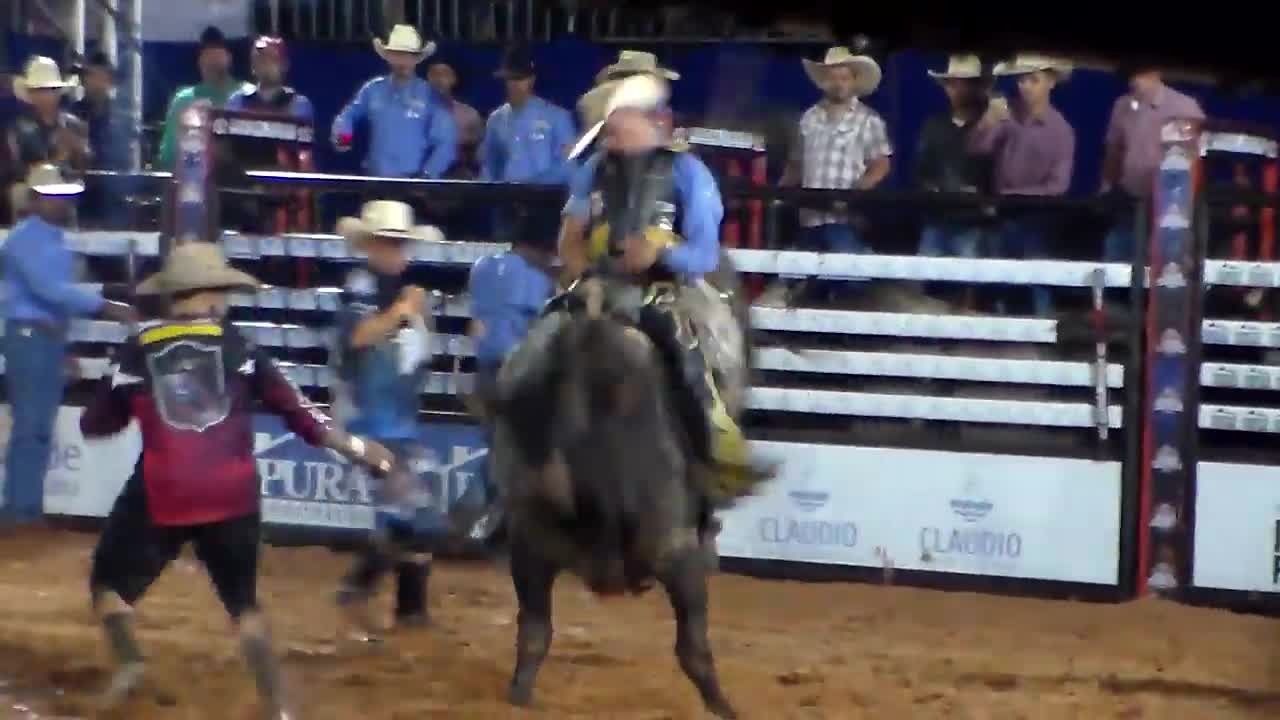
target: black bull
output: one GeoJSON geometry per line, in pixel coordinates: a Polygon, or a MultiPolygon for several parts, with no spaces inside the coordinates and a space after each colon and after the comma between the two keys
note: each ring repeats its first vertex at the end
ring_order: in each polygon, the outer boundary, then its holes
{"type": "MultiPolygon", "coordinates": [[[[708,710],[725,719],[737,716],[719,686],[708,638],[708,578],[712,563],[698,536],[707,510],[707,493],[691,473],[689,445],[668,393],[670,369],[653,343],[632,326],[599,309],[599,293],[586,309],[539,326],[503,369],[495,409],[491,469],[508,496],[511,570],[519,605],[516,667],[511,682],[510,701],[518,706],[531,703],[537,673],[550,647],[552,585],[562,570],[572,571],[597,593],[642,592],[656,579],[667,591],[678,623],[675,650],[680,666],[698,690],[708,710]]],[[[732,294],[735,315],[745,330],[748,310],[731,269],[710,280],[732,294]]],[[[744,331],[740,351],[745,358],[748,345],[744,331]]]]}

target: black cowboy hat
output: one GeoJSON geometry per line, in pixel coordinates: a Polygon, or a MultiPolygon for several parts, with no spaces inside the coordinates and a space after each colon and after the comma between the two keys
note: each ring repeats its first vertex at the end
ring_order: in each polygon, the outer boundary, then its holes
{"type": "Polygon", "coordinates": [[[199,39],[198,51],[202,52],[207,49],[218,49],[229,50],[224,33],[218,28],[214,26],[208,26],[202,32],[199,39]]]}
{"type": "Polygon", "coordinates": [[[514,46],[507,49],[504,55],[502,64],[494,76],[507,79],[523,79],[536,75],[536,69],[531,50],[523,46],[514,46]]]}

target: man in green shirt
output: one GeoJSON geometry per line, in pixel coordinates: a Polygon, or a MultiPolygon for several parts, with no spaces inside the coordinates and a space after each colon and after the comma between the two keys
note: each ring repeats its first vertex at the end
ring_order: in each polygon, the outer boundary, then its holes
{"type": "Polygon", "coordinates": [[[222,32],[211,25],[201,34],[198,55],[198,64],[201,80],[199,84],[182,88],[173,96],[167,112],[162,140],[154,165],[158,169],[169,170],[173,168],[179,119],[183,111],[197,100],[209,100],[217,107],[221,107],[232,94],[243,87],[244,83],[236,80],[230,76],[231,55],[222,32]]]}

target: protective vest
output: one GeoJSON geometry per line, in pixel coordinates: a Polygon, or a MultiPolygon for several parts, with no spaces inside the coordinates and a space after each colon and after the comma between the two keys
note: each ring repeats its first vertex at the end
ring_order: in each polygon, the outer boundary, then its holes
{"type": "Polygon", "coordinates": [[[675,190],[673,169],[677,151],[662,149],[646,155],[635,156],[603,155],[596,170],[591,197],[591,210],[588,228],[590,240],[590,256],[593,261],[608,255],[621,255],[625,237],[644,234],[654,242],[664,245],[683,241],[676,233],[681,206],[675,190]]]}

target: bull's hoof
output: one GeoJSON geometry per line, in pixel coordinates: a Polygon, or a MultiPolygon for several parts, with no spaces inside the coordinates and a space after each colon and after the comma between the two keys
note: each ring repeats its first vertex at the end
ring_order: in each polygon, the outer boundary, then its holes
{"type": "Polygon", "coordinates": [[[122,666],[114,673],[107,687],[98,701],[98,709],[102,711],[108,711],[116,709],[121,705],[140,688],[144,681],[145,675],[145,665],[141,662],[133,662],[122,666]]]}
{"type": "Polygon", "coordinates": [[[706,705],[706,710],[719,718],[726,720],[735,720],[739,717],[735,709],[729,704],[727,700],[719,700],[721,701],[711,702],[706,705]]]}
{"type": "Polygon", "coordinates": [[[524,685],[520,683],[513,683],[509,691],[508,698],[508,702],[512,705],[518,707],[527,708],[532,706],[533,698],[533,688],[524,685]]]}

